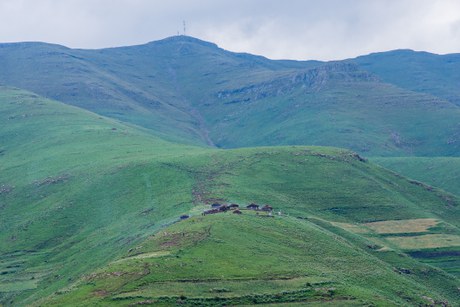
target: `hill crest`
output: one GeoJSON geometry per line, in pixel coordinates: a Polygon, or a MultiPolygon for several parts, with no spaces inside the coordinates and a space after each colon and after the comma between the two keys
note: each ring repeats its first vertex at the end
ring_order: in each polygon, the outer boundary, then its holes
{"type": "Polygon", "coordinates": [[[401,61],[400,51],[381,53],[344,61],[325,62],[311,61],[275,61],[259,56],[229,52],[211,43],[187,36],[175,36],[142,45],[94,50],[70,49],[61,46],[42,44],[17,45],[18,52],[11,46],[0,49],[0,84],[26,89],[47,97],[90,110],[96,113],[150,129],[153,133],[171,141],[204,146],[215,145],[226,148],[272,145],[319,145],[343,147],[369,155],[384,156],[428,156],[441,155],[454,156],[459,154],[460,136],[458,122],[460,91],[457,85],[459,61],[453,54],[446,63],[445,57],[423,54],[429,59],[420,64],[419,55],[412,57],[412,51],[401,51],[410,57],[401,61]],[[410,128],[415,125],[423,125],[418,133],[410,128]],[[417,118],[424,118],[424,123],[419,123],[417,118]]]}

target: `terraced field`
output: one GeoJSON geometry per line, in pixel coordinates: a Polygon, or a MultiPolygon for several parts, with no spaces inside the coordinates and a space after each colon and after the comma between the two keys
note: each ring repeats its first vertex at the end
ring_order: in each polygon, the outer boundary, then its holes
{"type": "Polygon", "coordinates": [[[360,234],[368,238],[378,244],[383,245],[380,250],[385,251],[393,249],[399,249],[421,261],[438,267],[452,274],[458,276],[460,271],[460,260],[458,257],[460,254],[460,234],[457,228],[435,219],[412,219],[410,220],[391,220],[360,224],[332,223],[335,225],[353,233],[360,234]]]}

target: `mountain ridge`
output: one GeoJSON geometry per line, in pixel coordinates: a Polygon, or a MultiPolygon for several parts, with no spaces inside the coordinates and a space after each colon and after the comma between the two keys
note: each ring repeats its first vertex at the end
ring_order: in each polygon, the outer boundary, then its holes
{"type": "MultiPolygon", "coordinates": [[[[434,92],[418,86],[388,80],[389,72],[382,73],[375,64],[369,65],[369,57],[330,62],[270,60],[264,57],[226,51],[211,43],[187,36],[177,36],[141,45],[93,50],[73,49],[40,44],[35,50],[32,44],[20,52],[7,52],[5,47],[0,48],[0,63],[4,68],[0,74],[0,83],[34,91],[44,96],[88,109],[94,112],[145,127],[167,139],[195,145],[216,145],[224,148],[276,144],[281,140],[283,145],[321,145],[345,147],[368,155],[419,156],[446,155],[458,155],[457,118],[460,108],[449,104],[455,102],[456,88],[452,82],[443,87],[435,82],[434,92]],[[416,124],[413,118],[396,119],[395,108],[401,108],[400,113],[406,113],[405,108],[413,109],[427,120],[431,126],[441,126],[435,135],[428,129],[422,131],[420,136],[413,136],[402,123],[416,124]],[[336,84],[328,89],[321,85],[314,96],[305,95],[309,77],[315,79],[318,86],[328,80],[336,84]],[[222,96],[233,91],[236,101],[244,102],[239,109],[222,103],[222,96]],[[367,108],[372,109],[378,117],[379,125],[364,121],[361,113],[367,108]],[[364,143],[357,140],[364,132],[351,125],[362,120],[361,126],[370,128],[371,137],[364,143]],[[324,120],[311,125],[319,117],[327,118],[336,113],[337,130],[324,120]],[[287,125],[284,116],[273,117],[270,113],[288,114],[291,125],[287,125]],[[260,131],[260,137],[253,137],[244,126],[260,131]],[[424,101],[433,101],[433,106],[427,111],[424,101]],[[330,101],[336,101],[341,109],[338,113],[330,101]],[[299,114],[291,113],[292,105],[297,106],[299,114]],[[367,88],[363,87],[363,81],[372,81],[367,88]],[[378,98],[370,95],[373,91],[380,93],[378,98]],[[244,137],[233,138],[233,131],[244,137]],[[435,154],[430,148],[438,148],[435,154]],[[253,123],[254,117],[259,123],[253,123]]],[[[436,77],[431,69],[422,67],[432,79],[436,77]]]]}
{"type": "Polygon", "coordinates": [[[4,48],[5,46],[24,45],[30,45],[34,44],[56,46],[71,50],[99,51],[126,48],[152,45],[159,44],[166,44],[172,42],[190,42],[199,44],[205,46],[209,46],[226,51],[233,54],[248,55],[263,58],[274,62],[278,61],[283,62],[283,61],[304,62],[314,61],[323,63],[332,62],[337,62],[351,60],[358,58],[384,54],[396,53],[415,54],[422,54],[443,57],[460,56],[460,52],[448,53],[442,54],[428,51],[411,49],[412,48],[403,48],[391,49],[380,51],[375,51],[353,57],[349,57],[338,59],[325,60],[305,59],[290,59],[286,58],[282,59],[274,59],[261,55],[244,52],[238,52],[226,50],[215,43],[201,39],[200,38],[188,35],[174,35],[142,43],[127,45],[114,46],[95,48],[90,48],[70,47],[63,44],[46,42],[44,41],[29,41],[7,42],[0,42],[0,48],[4,48]]]}

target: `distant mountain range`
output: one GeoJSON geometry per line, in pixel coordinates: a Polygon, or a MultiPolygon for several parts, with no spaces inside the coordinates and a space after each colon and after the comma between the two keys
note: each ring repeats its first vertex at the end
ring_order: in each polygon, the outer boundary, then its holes
{"type": "Polygon", "coordinates": [[[91,50],[70,49],[63,46],[39,43],[0,44],[0,83],[29,90],[41,95],[149,129],[156,135],[177,142],[226,148],[272,145],[324,145],[348,148],[370,156],[457,156],[460,151],[460,54],[440,55],[403,50],[378,53],[347,60],[330,62],[308,61],[276,61],[248,54],[228,52],[210,43],[186,36],[177,36],[138,46],[91,50]]]}

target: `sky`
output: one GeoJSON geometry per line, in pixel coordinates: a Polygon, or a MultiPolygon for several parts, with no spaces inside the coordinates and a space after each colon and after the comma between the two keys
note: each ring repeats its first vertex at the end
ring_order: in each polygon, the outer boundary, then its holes
{"type": "Polygon", "coordinates": [[[213,42],[226,50],[263,55],[271,59],[324,60],[338,60],[375,52],[406,48],[442,54],[460,52],[460,0],[255,0],[58,0],[0,0],[0,42],[39,41],[59,44],[74,48],[100,48],[141,44],[184,33],[183,20],[186,24],[186,35],[213,42]]]}

